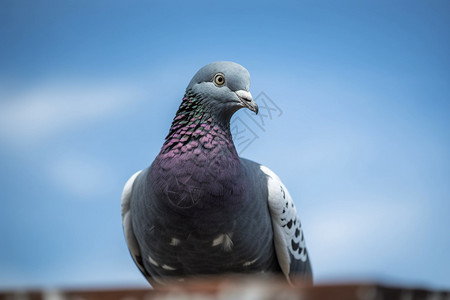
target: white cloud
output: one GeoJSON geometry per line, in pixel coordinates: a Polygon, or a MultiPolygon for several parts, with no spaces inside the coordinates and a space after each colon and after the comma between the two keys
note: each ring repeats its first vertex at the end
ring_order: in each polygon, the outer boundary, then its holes
{"type": "Polygon", "coordinates": [[[114,82],[100,83],[74,83],[54,82],[49,84],[44,84],[34,88],[7,95],[0,95],[3,100],[0,104],[0,139],[4,144],[24,146],[34,145],[65,130],[110,116],[121,111],[128,104],[140,99],[143,94],[139,88],[131,85],[118,84],[114,82]]]}

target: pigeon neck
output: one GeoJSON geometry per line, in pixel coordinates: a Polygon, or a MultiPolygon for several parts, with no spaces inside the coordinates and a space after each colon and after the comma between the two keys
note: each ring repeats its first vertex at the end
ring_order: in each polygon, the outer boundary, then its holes
{"type": "Polygon", "coordinates": [[[174,119],[168,135],[162,148],[161,153],[173,152],[175,154],[190,151],[210,150],[214,148],[222,148],[229,151],[232,155],[238,157],[232,138],[229,121],[223,120],[219,118],[214,114],[205,109],[202,99],[189,90],[186,93],[174,119]]]}

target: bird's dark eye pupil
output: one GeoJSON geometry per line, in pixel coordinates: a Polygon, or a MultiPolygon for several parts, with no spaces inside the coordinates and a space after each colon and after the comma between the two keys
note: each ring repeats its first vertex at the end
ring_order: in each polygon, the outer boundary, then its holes
{"type": "Polygon", "coordinates": [[[225,79],[224,75],[223,75],[219,73],[220,74],[216,74],[214,78],[214,80],[215,84],[219,85],[223,85],[225,83],[225,79]]]}

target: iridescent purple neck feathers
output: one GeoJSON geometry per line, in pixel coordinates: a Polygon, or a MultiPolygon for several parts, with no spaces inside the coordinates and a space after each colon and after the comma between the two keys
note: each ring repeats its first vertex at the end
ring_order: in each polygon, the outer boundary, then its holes
{"type": "Polygon", "coordinates": [[[233,143],[229,125],[229,121],[223,120],[219,117],[204,107],[205,105],[200,97],[194,94],[190,91],[187,91],[172,123],[169,133],[161,150],[161,154],[165,154],[170,152],[174,155],[187,152],[192,152],[197,155],[204,151],[210,151],[214,148],[219,148],[223,151],[228,151],[231,155],[238,157],[233,143]]]}
{"type": "Polygon", "coordinates": [[[172,209],[180,209],[184,211],[188,208],[203,209],[220,207],[221,212],[234,209],[234,205],[243,202],[244,187],[247,181],[242,180],[242,167],[238,155],[234,146],[228,124],[216,120],[218,116],[203,109],[204,103],[193,94],[188,91],[184,97],[162,149],[152,165],[150,172],[150,180],[154,191],[161,203],[168,203],[172,209]]]}

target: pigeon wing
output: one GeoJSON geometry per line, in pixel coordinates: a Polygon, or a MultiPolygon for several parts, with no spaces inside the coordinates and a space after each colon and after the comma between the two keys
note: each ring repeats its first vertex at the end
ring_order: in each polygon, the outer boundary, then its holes
{"type": "Polygon", "coordinates": [[[265,174],[267,179],[268,199],[268,204],[271,217],[274,237],[274,245],[281,270],[287,279],[291,284],[298,280],[305,282],[312,282],[312,272],[310,262],[300,221],[293,201],[288,191],[277,175],[268,168],[261,165],[260,170],[265,174]]]}
{"type": "Polygon", "coordinates": [[[127,244],[131,255],[135,263],[146,279],[152,284],[151,276],[145,269],[142,259],[140,248],[134,233],[132,225],[132,218],[130,209],[130,205],[132,197],[133,184],[136,178],[142,171],[134,173],[126,183],[123,190],[121,204],[121,211],[123,226],[124,233],[127,244]]]}

